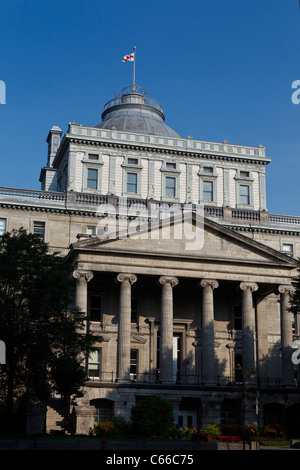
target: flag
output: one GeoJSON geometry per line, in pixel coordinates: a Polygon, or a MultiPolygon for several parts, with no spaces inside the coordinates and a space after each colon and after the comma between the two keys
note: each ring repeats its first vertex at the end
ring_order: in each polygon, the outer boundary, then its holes
{"type": "Polygon", "coordinates": [[[124,56],[123,61],[124,62],[130,61],[134,61],[134,53],[130,53],[132,54],[128,54],[124,56]]]}

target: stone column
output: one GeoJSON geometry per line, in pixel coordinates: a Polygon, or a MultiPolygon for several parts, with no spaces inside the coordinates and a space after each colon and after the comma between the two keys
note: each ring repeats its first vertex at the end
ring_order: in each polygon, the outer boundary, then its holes
{"type": "Polygon", "coordinates": [[[92,271],[80,270],[75,270],[73,273],[73,277],[77,280],[76,287],[76,291],[75,306],[79,308],[83,313],[87,314],[87,284],[91,279],[92,281],[94,275],[92,271]]]}
{"type": "Polygon", "coordinates": [[[160,361],[160,381],[163,383],[170,383],[174,382],[173,373],[173,287],[178,284],[178,279],[175,277],[163,276],[159,278],[159,282],[162,286],[161,309],[161,332],[160,361]]]}
{"type": "Polygon", "coordinates": [[[203,279],[200,284],[203,289],[202,300],[202,379],[207,385],[215,383],[215,370],[214,347],[214,309],[213,290],[219,286],[218,281],[214,280],[203,279]]]}
{"type": "Polygon", "coordinates": [[[243,372],[245,379],[250,379],[250,375],[254,373],[255,365],[255,315],[253,305],[253,301],[252,292],[257,291],[259,286],[255,283],[247,282],[243,282],[239,285],[243,293],[242,304],[242,350],[243,372]]]}
{"type": "Polygon", "coordinates": [[[137,277],[133,274],[119,273],[116,280],[120,282],[120,295],[119,314],[118,337],[118,353],[117,376],[117,381],[125,383],[130,381],[130,348],[131,326],[131,285],[137,281],[137,277]]]}
{"type": "Polygon", "coordinates": [[[291,360],[292,352],[292,348],[291,348],[293,339],[292,324],[292,315],[289,309],[289,296],[292,290],[292,287],[288,285],[281,285],[277,288],[280,294],[280,310],[281,332],[281,345],[282,367],[282,379],[284,385],[289,385],[294,384],[294,375],[292,359],[291,360]]]}

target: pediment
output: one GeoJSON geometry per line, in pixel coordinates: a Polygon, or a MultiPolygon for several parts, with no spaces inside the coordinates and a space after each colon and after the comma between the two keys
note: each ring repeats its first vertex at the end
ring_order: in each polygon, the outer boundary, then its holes
{"type": "Polygon", "coordinates": [[[296,264],[295,260],[286,255],[255,240],[205,217],[200,221],[195,214],[191,213],[190,217],[186,217],[184,221],[179,217],[174,217],[170,220],[163,220],[158,222],[139,224],[135,221],[129,224],[129,229],[112,232],[77,242],[71,246],[71,250],[88,251],[132,253],[136,255],[187,258],[245,263],[272,264],[277,264],[294,268],[296,264]]]}

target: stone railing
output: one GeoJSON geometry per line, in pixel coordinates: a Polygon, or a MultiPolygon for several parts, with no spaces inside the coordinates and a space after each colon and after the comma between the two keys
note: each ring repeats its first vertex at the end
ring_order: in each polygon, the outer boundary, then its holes
{"type": "Polygon", "coordinates": [[[277,224],[300,225],[300,216],[287,216],[279,215],[269,214],[269,222],[277,224]]]}
{"type": "Polygon", "coordinates": [[[213,206],[192,205],[178,202],[160,201],[149,199],[118,197],[118,196],[76,192],[72,191],[66,192],[56,192],[15,188],[5,187],[0,187],[0,203],[4,204],[8,203],[30,206],[28,205],[38,206],[95,211],[100,204],[109,204],[124,210],[131,208],[149,211],[149,216],[151,216],[150,211],[160,212],[177,209],[182,210],[186,207],[193,207],[193,209],[200,207],[204,207],[204,215],[209,218],[238,222],[255,222],[267,225],[271,227],[278,226],[281,228],[294,226],[300,229],[300,216],[289,216],[270,214],[266,211],[260,211],[213,206]]]}
{"type": "Polygon", "coordinates": [[[177,150],[186,151],[199,152],[199,155],[209,153],[217,155],[225,155],[233,157],[239,157],[260,159],[267,160],[265,147],[261,145],[257,147],[244,146],[236,145],[225,142],[221,143],[195,140],[191,137],[186,138],[160,136],[149,134],[142,134],[106,129],[86,127],[79,125],[76,122],[69,125],[67,136],[71,137],[76,136],[84,138],[125,142],[128,143],[138,143],[142,145],[163,145],[169,148],[173,148],[177,150]]]}
{"type": "MultiPolygon", "coordinates": [[[[206,384],[199,375],[188,374],[186,375],[182,374],[179,376],[174,375],[174,380],[167,386],[191,386],[206,387],[206,384]]],[[[154,372],[143,372],[145,373],[130,374],[130,382],[132,386],[140,384],[160,384],[160,378],[158,373],[154,372]]],[[[238,381],[234,376],[215,376],[214,381],[210,386],[220,387],[241,388],[247,384],[247,382],[238,381]]],[[[248,383],[254,386],[261,388],[279,388],[284,385],[281,378],[256,377],[248,383]]],[[[101,371],[100,376],[89,377],[87,382],[95,383],[95,382],[104,384],[117,382],[117,371],[111,371],[107,372],[101,371]]]]}

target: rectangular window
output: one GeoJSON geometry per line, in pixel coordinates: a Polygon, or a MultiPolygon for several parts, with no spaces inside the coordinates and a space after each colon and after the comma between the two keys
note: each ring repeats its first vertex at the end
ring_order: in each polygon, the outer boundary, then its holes
{"type": "Polygon", "coordinates": [[[248,171],[240,171],[240,177],[243,178],[249,178],[250,174],[248,171]]]}
{"type": "Polygon", "coordinates": [[[127,173],[127,192],[130,193],[137,193],[137,173],[127,173]]]}
{"type": "Polygon", "coordinates": [[[90,321],[95,322],[101,322],[102,320],[102,297],[98,295],[92,295],[90,296],[89,313],[89,317],[90,321]]]}
{"type": "Polygon", "coordinates": [[[44,240],[45,234],[45,222],[43,222],[35,221],[33,224],[33,233],[38,236],[41,240],[44,240]]]}
{"type": "Polygon", "coordinates": [[[166,162],[166,168],[169,169],[176,169],[176,163],[170,162],[166,162]]]}
{"type": "Polygon", "coordinates": [[[98,170],[96,169],[88,168],[87,171],[87,188],[90,189],[97,189],[98,187],[98,170]]]}
{"type": "Polygon", "coordinates": [[[4,235],[6,231],[6,219],[2,218],[0,218],[0,236],[4,235]]]}
{"type": "Polygon", "coordinates": [[[136,349],[131,349],[130,352],[130,375],[132,380],[136,380],[137,379],[138,371],[138,350],[136,349]]]}
{"type": "Polygon", "coordinates": [[[240,185],[240,204],[250,205],[250,187],[247,185],[240,185]]]}
{"type": "Polygon", "coordinates": [[[242,309],[241,305],[234,305],[233,308],[233,328],[236,330],[242,330],[242,309]]]}
{"type": "Polygon", "coordinates": [[[167,197],[176,197],[176,178],[172,177],[166,177],[165,184],[165,192],[167,197]]]}
{"type": "Polygon", "coordinates": [[[131,323],[138,323],[138,302],[136,298],[132,298],[131,301],[131,323]]]}
{"type": "Polygon", "coordinates": [[[132,158],[128,158],[128,164],[130,164],[137,165],[138,163],[138,159],[132,158]]]}
{"type": "Polygon", "coordinates": [[[101,369],[102,349],[100,348],[91,352],[89,356],[88,363],[88,377],[91,379],[100,380],[101,376],[101,369]]]}
{"type": "Polygon", "coordinates": [[[213,201],[213,182],[211,181],[204,181],[203,184],[203,200],[206,201],[213,201]]]}
{"type": "Polygon", "coordinates": [[[293,245],[291,244],[283,244],[282,250],[283,252],[284,253],[288,255],[293,256],[293,245]]]}
{"type": "Polygon", "coordinates": [[[95,161],[99,160],[99,155],[95,154],[88,154],[88,158],[89,160],[93,160],[95,161]]]}
{"type": "Polygon", "coordinates": [[[238,383],[242,383],[243,381],[243,374],[242,359],[242,355],[238,353],[235,353],[234,360],[235,358],[235,382],[238,383]]]}
{"type": "Polygon", "coordinates": [[[87,226],[86,233],[90,235],[95,235],[96,233],[96,227],[94,226],[87,226]]]}
{"type": "Polygon", "coordinates": [[[203,172],[206,173],[213,173],[213,167],[212,167],[207,166],[203,167],[203,172]]]}

